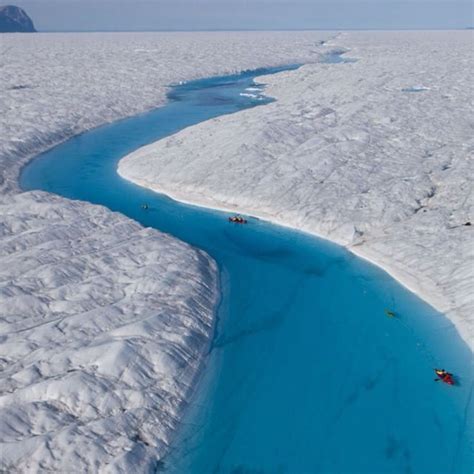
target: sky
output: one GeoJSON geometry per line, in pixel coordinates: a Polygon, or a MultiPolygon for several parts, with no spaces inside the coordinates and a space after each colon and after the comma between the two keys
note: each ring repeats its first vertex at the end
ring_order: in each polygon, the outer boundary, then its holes
{"type": "Polygon", "coordinates": [[[131,31],[186,30],[319,29],[386,29],[463,28],[474,25],[474,0],[307,0],[29,0],[0,0],[0,5],[10,3],[24,8],[31,17],[39,31],[131,31]]]}

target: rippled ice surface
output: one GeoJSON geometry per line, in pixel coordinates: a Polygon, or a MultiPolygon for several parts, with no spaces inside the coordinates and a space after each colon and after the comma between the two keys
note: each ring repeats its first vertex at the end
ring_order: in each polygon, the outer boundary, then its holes
{"type": "Polygon", "coordinates": [[[261,71],[195,82],[175,87],[170,95],[172,102],[164,108],[85,133],[43,155],[24,170],[21,183],[25,189],[40,188],[70,197],[103,204],[143,223],[172,234],[209,252],[219,263],[223,296],[209,362],[169,456],[158,464],[158,471],[185,473],[383,473],[472,473],[474,436],[472,390],[474,382],[472,356],[449,321],[400,286],[385,273],[336,246],[312,237],[250,218],[248,226],[232,226],[221,213],[185,206],[122,180],[115,172],[118,159],[136,148],[205,119],[264,102],[240,93],[253,86],[252,78],[267,71],[261,71]],[[433,367],[442,366],[458,375],[459,386],[453,388],[433,381],[433,367]],[[395,318],[386,317],[387,308],[397,313],[395,318]],[[139,207],[146,202],[150,206],[146,212],[139,207]]]}

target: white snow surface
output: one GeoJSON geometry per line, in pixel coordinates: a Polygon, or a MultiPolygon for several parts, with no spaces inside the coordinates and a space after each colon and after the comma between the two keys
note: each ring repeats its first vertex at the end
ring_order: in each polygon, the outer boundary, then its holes
{"type": "Polygon", "coordinates": [[[335,34],[327,32],[228,32],[214,33],[195,32],[191,33],[99,33],[37,34],[25,35],[5,34],[0,37],[0,180],[0,188],[15,189],[19,158],[35,154],[64,139],[107,122],[136,114],[163,104],[170,85],[192,79],[232,73],[266,66],[317,61],[320,56],[321,42],[335,34]]]}
{"type": "Polygon", "coordinates": [[[345,55],[358,61],[344,64],[311,64],[297,70],[260,78],[267,85],[266,93],[278,100],[274,103],[208,121],[134,152],[119,163],[119,174],[135,183],[168,194],[179,200],[211,207],[247,213],[325,237],[346,246],[355,253],[377,264],[449,317],[470,347],[474,348],[474,300],[473,123],[473,31],[424,31],[420,32],[347,32],[325,45],[328,49],[340,47],[349,50],[345,55]],[[404,92],[413,87],[417,92],[404,92]]]}
{"type": "Polygon", "coordinates": [[[165,102],[168,85],[186,80],[271,65],[316,61],[327,33],[252,33],[43,34],[0,36],[0,365],[0,472],[119,473],[152,472],[156,460],[163,457],[209,346],[218,296],[217,270],[213,261],[202,252],[154,230],[144,229],[129,219],[100,207],[39,192],[20,193],[17,183],[19,169],[32,156],[57,143],[90,128],[161,105],[165,102]]]}
{"type": "Polygon", "coordinates": [[[213,309],[218,299],[215,264],[208,256],[169,236],[142,227],[130,220],[99,206],[87,206],[38,192],[3,197],[0,201],[1,226],[0,231],[0,381],[0,464],[2,472],[147,472],[166,451],[171,430],[175,427],[182,407],[208,347],[213,330],[213,309]]]}

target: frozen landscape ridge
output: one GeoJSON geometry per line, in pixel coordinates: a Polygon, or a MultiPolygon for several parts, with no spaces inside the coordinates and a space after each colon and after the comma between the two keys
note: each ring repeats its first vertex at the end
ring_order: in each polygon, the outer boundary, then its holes
{"type": "Polygon", "coordinates": [[[451,319],[468,345],[474,349],[474,288],[473,201],[473,149],[472,31],[351,32],[325,44],[326,48],[345,47],[357,61],[344,64],[307,65],[297,70],[261,78],[267,85],[266,93],[278,100],[272,104],[205,122],[134,152],[119,163],[119,174],[133,182],[171,196],[178,200],[210,207],[247,213],[322,236],[345,246],[355,253],[377,264],[451,319]]]}
{"type": "Polygon", "coordinates": [[[150,472],[166,451],[182,407],[206,353],[212,333],[218,293],[217,272],[214,262],[204,253],[159,232],[143,228],[127,218],[100,207],[39,192],[20,193],[17,183],[19,170],[26,161],[47,148],[87,129],[164,104],[169,83],[273,65],[315,61],[320,57],[321,43],[330,33],[271,33],[74,34],[4,35],[0,46],[0,343],[0,397],[0,470],[8,472],[150,472]]]}

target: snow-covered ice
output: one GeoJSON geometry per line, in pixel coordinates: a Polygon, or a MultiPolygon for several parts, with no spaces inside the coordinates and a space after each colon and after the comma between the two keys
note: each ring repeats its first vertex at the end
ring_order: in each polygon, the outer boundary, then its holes
{"type": "Polygon", "coordinates": [[[474,348],[474,276],[473,205],[473,135],[472,31],[419,32],[348,32],[323,46],[329,49],[340,48],[357,61],[344,64],[311,64],[297,70],[260,78],[267,85],[266,93],[278,100],[268,105],[217,118],[182,131],[178,134],[136,151],[120,162],[119,171],[122,176],[138,184],[170,195],[180,200],[210,207],[236,210],[259,216],[331,239],[379,265],[453,320],[460,333],[470,346],[474,348]],[[402,90],[419,86],[424,87],[420,93],[408,94],[402,90]]]}
{"type": "Polygon", "coordinates": [[[186,33],[1,35],[0,54],[0,360],[2,367],[0,390],[0,470],[8,472],[148,472],[165,451],[181,408],[208,346],[217,298],[217,271],[212,260],[203,253],[151,229],[145,229],[126,218],[103,208],[38,192],[19,193],[17,178],[21,166],[35,154],[84,130],[158,106],[166,100],[167,85],[187,80],[271,65],[316,61],[320,56],[321,42],[330,33],[254,33],[186,33]]]}
{"type": "Polygon", "coordinates": [[[0,362],[1,366],[0,419],[0,469],[5,472],[147,472],[166,450],[171,430],[176,426],[181,408],[207,350],[213,329],[213,309],[218,298],[215,264],[206,254],[168,236],[140,226],[127,218],[98,206],[87,206],[38,192],[3,197],[0,201],[1,228],[0,237],[0,362]]]}
{"type": "Polygon", "coordinates": [[[35,154],[51,145],[90,128],[161,105],[165,102],[168,86],[187,80],[231,73],[267,66],[318,61],[322,47],[321,41],[335,34],[323,32],[249,32],[195,33],[95,33],[23,35],[2,35],[0,46],[0,186],[15,187],[19,157],[35,154]]]}

